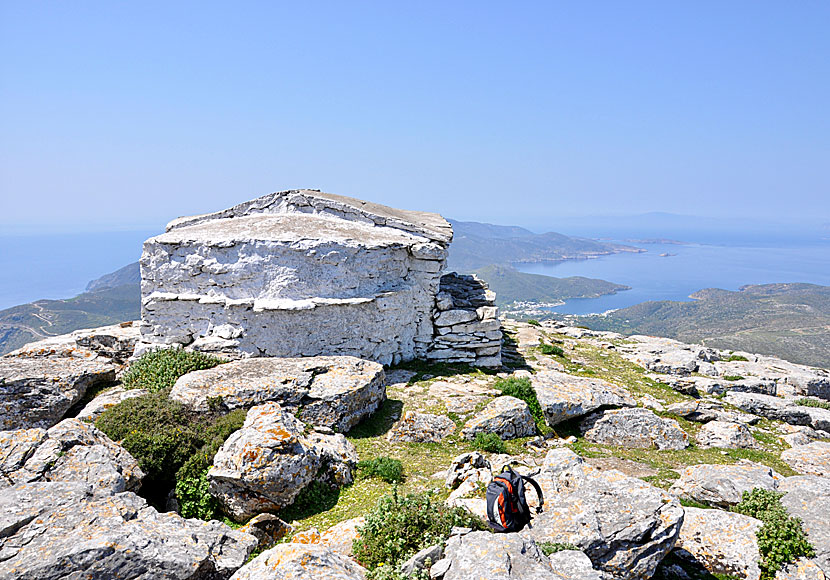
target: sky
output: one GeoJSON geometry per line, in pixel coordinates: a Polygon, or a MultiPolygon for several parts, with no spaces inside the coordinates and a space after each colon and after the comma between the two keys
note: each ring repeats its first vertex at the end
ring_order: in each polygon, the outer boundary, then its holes
{"type": "Polygon", "coordinates": [[[158,227],[175,217],[220,209],[274,191],[305,186],[409,209],[436,211],[453,218],[542,228],[568,217],[663,212],[755,222],[830,222],[830,3],[741,1],[445,2],[168,2],[0,2],[0,231],[88,231],[158,227]]]}

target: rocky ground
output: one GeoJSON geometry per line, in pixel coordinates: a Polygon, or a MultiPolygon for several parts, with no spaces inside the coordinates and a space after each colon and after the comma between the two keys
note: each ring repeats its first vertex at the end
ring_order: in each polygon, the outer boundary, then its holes
{"type": "Polygon", "coordinates": [[[174,493],[164,506],[144,499],[158,494],[134,457],[91,423],[127,401],[156,396],[119,385],[138,335],[137,326],[121,325],[56,337],[0,358],[0,538],[0,578],[196,578],[394,579],[393,571],[366,571],[353,556],[353,543],[379,499],[391,493],[434,492],[434,499],[484,515],[484,489],[494,474],[507,464],[539,481],[546,499],[532,526],[515,535],[454,528],[450,537],[410,557],[403,572],[440,579],[761,578],[763,564],[760,520],[732,510],[745,492],[758,488],[779,492],[786,512],[799,518],[816,555],[787,564],[775,578],[822,579],[830,567],[830,373],[751,353],[722,351],[651,337],[631,337],[551,324],[507,323],[503,368],[487,372],[464,365],[412,363],[390,368],[348,357],[243,360],[183,375],[165,395],[194,414],[245,413],[244,424],[218,444],[203,483],[225,513],[224,521],[181,518],[174,493]],[[362,475],[356,462],[380,457],[401,460],[405,478],[398,484],[362,475]],[[508,379],[524,380],[533,396],[501,396],[508,379]],[[495,433],[503,440],[503,452],[483,451],[480,434],[495,433]]]}

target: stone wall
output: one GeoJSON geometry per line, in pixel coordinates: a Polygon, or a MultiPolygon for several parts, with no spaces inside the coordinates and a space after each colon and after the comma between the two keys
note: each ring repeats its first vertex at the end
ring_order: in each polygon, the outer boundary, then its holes
{"type": "Polygon", "coordinates": [[[492,301],[474,297],[463,278],[449,278],[442,295],[439,286],[453,230],[439,214],[401,210],[312,190],[293,190],[270,194],[216,213],[173,220],[165,233],[145,241],[141,262],[142,282],[142,342],[137,352],[159,346],[177,346],[234,356],[285,356],[349,355],[389,364],[444,352],[446,341],[457,340],[452,359],[466,361],[483,356],[492,360],[495,338],[483,344],[481,332],[494,332],[492,301]],[[455,327],[448,333],[444,312],[435,315],[436,303],[448,304],[446,296],[453,300],[450,310],[465,310],[474,302],[490,309],[475,317],[476,331],[455,327]]]}

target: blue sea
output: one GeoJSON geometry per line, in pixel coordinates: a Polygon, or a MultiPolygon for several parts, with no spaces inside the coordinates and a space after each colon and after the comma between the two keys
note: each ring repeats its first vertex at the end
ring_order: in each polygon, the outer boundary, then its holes
{"type": "Polygon", "coordinates": [[[774,246],[761,243],[737,243],[726,240],[720,244],[687,243],[682,245],[655,243],[626,243],[647,250],[643,253],[625,253],[584,260],[573,260],[555,263],[514,264],[520,271],[557,277],[579,276],[602,279],[628,286],[632,289],[593,299],[574,299],[552,310],[559,313],[574,314],[600,313],[612,309],[628,307],[645,301],[660,300],[690,300],[689,295],[697,290],[714,287],[729,290],[738,290],[742,285],[787,282],[801,282],[830,285],[830,241],[778,240],[774,246]]]}

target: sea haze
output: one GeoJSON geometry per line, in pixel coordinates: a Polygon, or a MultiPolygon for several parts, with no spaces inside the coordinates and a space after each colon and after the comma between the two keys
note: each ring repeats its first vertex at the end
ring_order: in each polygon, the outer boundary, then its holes
{"type": "Polygon", "coordinates": [[[520,271],[557,277],[580,276],[603,279],[630,286],[631,290],[591,299],[571,299],[565,305],[550,309],[555,312],[570,314],[600,313],[611,309],[624,308],[646,301],[661,300],[690,300],[689,295],[700,289],[714,287],[729,290],[738,290],[742,285],[787,282],[801,282],[830,285],[830,241],[783,241],[774,247],[764,244],[735,244],[734,240],[725,240],[720,244],[685,244],[639,243],[632,244],[648,251],[641,253],[625,253],[584,260],[577,260],[554,263],[522,263],[513,265],[520,271]]]}
{"type": "Polygon", "coordinates": [[[69,298],[83,292],[88,282],[140,258],[143,240],[161,232],[145,231],[120,231],[101,233],[38,235],[0,235],[0,310],[44,298],[54,299],[69,298]]]}

